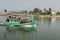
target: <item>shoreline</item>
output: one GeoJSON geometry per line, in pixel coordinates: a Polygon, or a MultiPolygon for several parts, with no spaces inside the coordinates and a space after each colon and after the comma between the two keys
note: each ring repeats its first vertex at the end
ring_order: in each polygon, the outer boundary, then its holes
{"type": "MultiPolygon", "coordinates": [[[[37,15],[38,17],[60,17],[60,15],[37,15]]],[[[0,16],[7,16],[12,14],[0,14],[0,16]]],[[[26,15],[26,14],[15,14],[15,15],[21,16],[21,15],[26,15]]],[[[13,14],[14,15],[14,14],[13,14]]]]}
{"type": "Polygon", "coordinates": [[[53,15],[54,16],[48,15],[37,15],[40,17],[60,17],[60,15],[55,15],[57,16],[53,15]]]}

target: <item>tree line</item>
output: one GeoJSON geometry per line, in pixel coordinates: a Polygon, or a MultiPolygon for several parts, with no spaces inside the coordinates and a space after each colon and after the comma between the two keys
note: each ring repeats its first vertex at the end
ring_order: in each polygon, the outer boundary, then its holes
{"type": "MultiPolygon", "coordinates": [[[[52,9],[50,8],[47,9],[45,8],[42,10],[38,8],[35,8],[31,11],[26,11],[28,10],[22,11],[22,13],[26,13],[27,15],[27,13],[31,14],[40,15],[52,15],[52,9]]],[[[60,15],[60,12],[56,12],[56,15],[60,15]]]]}
{"type": "MultiPolygon", "coordinates": [[[[34,8],[34,9],[30,11],[26,10],[23,11],[23,10],[19,12],[13,11],[10,13],[23,13],[30,14],[41,15],[52,15],[52,9],[50,8],[46,9],[45,7],[43,10],[38,8],[34,8]]],[[[60,12],[55,12],[56,15],[60,15],[60,12]]]]}
{"type": "Polygon", "coordinates": [[[50,9],[49,7],[48,11],[45,7],[44,10],[38,9],[40,8],[37,8],[33,9],[33,10],[28,12],[27,10],[23,11],[22,12],[22,13],[26,13],[38,15],[51,15],[52,11],[51,7],[50,9]]]}

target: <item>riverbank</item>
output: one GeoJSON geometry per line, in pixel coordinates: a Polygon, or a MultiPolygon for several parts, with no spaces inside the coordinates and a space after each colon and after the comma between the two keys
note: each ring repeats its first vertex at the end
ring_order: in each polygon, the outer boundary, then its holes
{"type": "Polygon", "coordinates": [[[60,15],[52,15],[54,16],[48,15],[37,15],[40,17],[60,17],[60,15]]]}
{"type": "MultiPolygon", "coordinates": [[[[4,16],[13,15],[22,16],[27,15],[29,14],[10,14],[6,13],[8,14],[0,14],[0,16],[4,16]]],[[[60,15],[38,15],[36,16],[43,17],[60,17],[60,15]]]]}

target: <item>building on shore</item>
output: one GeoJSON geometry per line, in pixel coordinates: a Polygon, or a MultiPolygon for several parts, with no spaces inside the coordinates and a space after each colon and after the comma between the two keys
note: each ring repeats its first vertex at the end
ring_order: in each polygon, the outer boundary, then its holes
{"type": "Polygon", "coordinates": [[[56,16],[56,12],[52,12],[52,16],[56,16]]]}

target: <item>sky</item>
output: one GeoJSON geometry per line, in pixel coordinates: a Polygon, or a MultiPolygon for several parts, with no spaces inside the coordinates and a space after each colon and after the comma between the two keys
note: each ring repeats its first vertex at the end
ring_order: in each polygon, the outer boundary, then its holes
{"type": "Polygon", "coordinates": [[[45,8],[49,9],[47,8],[52,8],[53,11],[60,11],[60,0],[0,0],[0,12],[4,10],[5,9],[9,10],[8,11],[21,10],[33,10],[35,8],[44,9],[45,8]]]}

